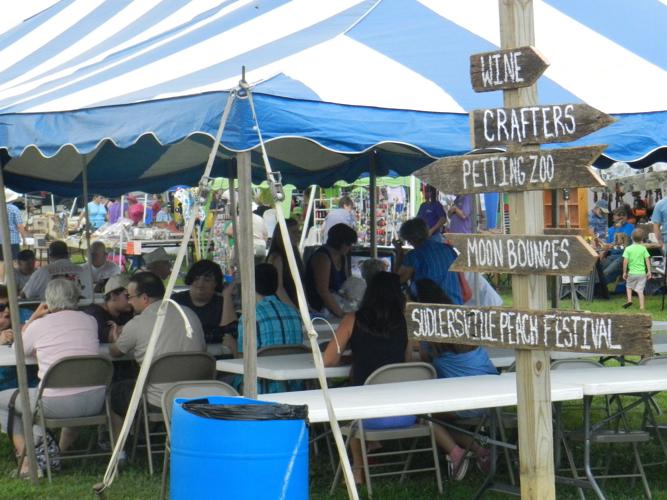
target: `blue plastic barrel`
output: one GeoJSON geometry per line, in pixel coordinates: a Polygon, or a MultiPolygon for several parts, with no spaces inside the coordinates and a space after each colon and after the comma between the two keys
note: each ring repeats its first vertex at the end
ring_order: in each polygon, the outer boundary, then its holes
{"type": "MultiPolygon", "coordinates": [[[[172,417],[170,499],[308,499],[308,429],[305,420],[223,420],[195,415],[182,407],[183,403],[196,400],[177,399],[174,403],[172,417]]],[[[272,403],[236,397],[212,397],[207,398],[209,405],[264,405],[272,403]]]]}

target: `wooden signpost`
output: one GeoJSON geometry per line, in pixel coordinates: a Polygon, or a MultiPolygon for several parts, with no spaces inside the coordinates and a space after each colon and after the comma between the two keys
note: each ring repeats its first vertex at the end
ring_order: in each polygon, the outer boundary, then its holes
{"type": "Polygon", "coordinates": [[[498,308],[472,308],[427,304],[408,304],[406,316],[411,337],[422,340],[516,348],[517,408],[522,498],[555,499],[549,350],[618,354],[652,354],[650,332],[651,320],[649,315],[604,315],[565,311],[547,311],[546,274],[588,274],[595,260],[595,254],[579,235],[543,234],[544,207],[542,189],[599,185],[599,178],[587,167],[602,151],[603,146],[542,151],[536,146],[543,143],[560,143],[573,141],[613,122],[613,118],[585,104],[538,105],[535,82],[547,64],[534,49],[533,0],[499,0],[501,51],[471,55],[470,76],[474,89],[479,92],[503,89],[503,107],[478,110],[469,113],[473,148],[507,146],[507,153],[472,155],[442,160],[423,168],[418,175],[436,186],[447,186],[442,190],[456,194],[509,191],[511,235],[450,235],[450,239],[461,253],[451,270],[486,270],[512,272],[514,310],[498,308]]]}
{"type": "Polygon", "coordinates": [[[423,341],[473,345],[501,348],[520,349],[534,349],[615,355],[653,355],[653,348],[651,338],[651,316],[647,314],[628,315],[624,314],[599,314],[574,311],[524,311],[505,308],[471,307],[449,305],[408,303],[406,310],[409,337],[423,341]]]}
{"type": "Polygon", "coordinates": [[[534,47],[527,46],[518,48],[475,54],[470,57],[470,76],[473,89],[477,92],[482,92],[531,86],[535,83],[548,66],[548,63],[534,47]]]}
{"type": "Polygon", "coordinates": [[[525,274],[564,275],[568,276],[588,274],[594,265],[598,255],[581,236],[553,235],[554,236],[538,235],[457,234],[451,233],[446,236],[456,249],[461,253],[449,269],[453,271],[497,272],[517,274],[525,274]]]}
{"type": "Polygon", "coordinates": [[[553,105],[540,105],[474,110],[470,115],[473,148],[483,148],[504,145],[509,143],[524,144],[559,143],[574,141],[614,122],[614,118],[586,104],[557,104],[553,105]]]}
{"type": "Polygon", "coordinates": [[[566,148],[542,151],[538,150],[525,152],[480,154],[441,158],[412,174],[442,191],[460,194],[471,194],[485,192],[512,192],[594,186],[603,187],[607,185],[590,166],[602,152],[605,146],[587,146],[589,147],[566,148]]]}

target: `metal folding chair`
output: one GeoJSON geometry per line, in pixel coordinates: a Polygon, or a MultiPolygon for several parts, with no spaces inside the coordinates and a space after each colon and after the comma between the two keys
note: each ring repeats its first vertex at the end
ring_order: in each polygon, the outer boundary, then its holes
{"type": "MultiPolygon", "coordinates": [[[[312,352],[309,346],[302,344],[276,344],[278,345],[267,346],[257,350],[257,357],[279,356],[282,355],[310,353],[312,352]]],[[[267,393],[269,381],[265,379],[259,379],[260,388],[262,393],[267,393]]],[[[286,381],[282,381],[281,384],[283,392],[287,392],[288,388],[286,381]]]]}
{"type": "MultiPolygon", "coordinates": [[[[376,430],[364,429],[363,420],[357,420],[341,428],[342,434],[347,436],[346,447],[354,437],[360,439],[366,484],[369,497],[372,496],[371,477],[395,475],[401,475],[401,483],[405,478],[406,474],[420,472],[435,471],[437,485],[439,492],[443,492],[438,450],[433,429],[433,423],[429,420],[425,422],[420,422],[408,427],[380,429],[376,430]],[[366,446],[366,441],[383,441],[413,439],[412,444],[408,450],[369,453],[366,446]],[[433,467],[426,467],[410,469],[413,454],[419,452],[425,452],[432,453],[434,463],[433,467]],[[369,458],[389,457],[408,454],[404,460],[396,462],[387,462],[370,465],[369,458]],[[400,469],[391,471],[372,474],[371,467],[391,467],[399,465],[400,469]],[[420,436],[430,438],[430,447],[416,448],[417,440],[420,436]]],[[[438,377],[431,364],[419,362],[409,362],[385,365],[372,373],[366,381],[365,385],[393,383],[411,381],[428,380],[438,377]]],[[[330,492],[332,494],[336,487],[341,473],[341,467],[339,463],[330,492]]]]}
{"type": "MultiPolygon", "coordinates": [[[[39,389],[34,416],[34,421],[40,426],[45,440],[47,429],[70,427],[82,427],[106,425],[109,433],[109,437],[112,450],[114,445],[114,439],[112,431],[109,398],[109,390],[113,375],[113,364],[108,358],[96,355],[88,356],[75,356],[63,358],[51,366],[43,378],[39,389]],[[105,390],[105,399],[100,412],[94,415],[87,416],[55,418],[46,416],[44,411],[43,400],[43,393],[45,389],[66,389],[92,387],[103,386],[105,390]]],[[[84,454],[81,450],[61,454],[61,459],[72,459],[108,455],[108,452],[90,453],[90,443],[84,454]]],[[[48,481],[52,481],[51,462],[47,446],[44,446],[48,481]]],[[[20,471],[25,452],[19,458],[19,469],[20,471]]]]}
{"type": "MultiPolygon", "coordinates": [[[[627,413],[632,407],[623,405],[620,397],[609,398],[605,396],[605,417],[596,423],[592,423],[592,403],[593,397],[584,395],[583,416],[583,429],[577,430],[565,430],[562,417],[562,408],[561,404],[556,404],[554,414],[557,439],[563,445],[573,477],[571,481],[564,478],[558,478],[563,482],[569,482],[578,487],[580,497],[584,498],[581,486],[591,487],[599,498],[605,498],[597,479],[640,477],[642,481],[646,496],[651,499],[651,493],[639,453],[638,444],[650,441],[650,434],[643,430],[633,430],[629,422],[627,413]],[[594,475],[591,463],[591,444],[631,444],[633,451],[637,472],[622,474],[609,474],[610,462],[610,455],[608,455],[603,474],[594,475]],[[582,480],[578,475],[569,441],[584,441],[584,470],[587,482],[582,480]]],[[[605,368],[601,364],[591,360],[579,359],[565,359],[552,362],[551,370],[564,369],[578,369],[585,368],[596,369],[605,368]]],[[[557,452],[557,464],[560,456],[557,452]]]]}
{"type": "Polygon", "coordinates": [[[155,384],[172,384],[178,382],[196,380],[214,380],[216,373],[215,358],[208,353],[200,352],[178,352],[164,354],[155,358],[152,363],[144,387],[138,412],[133,443],[132,458],[136,455],[140,421],[143,420],[147,454],[150,476],[154,471],[152,454],[160,452],[164,450],[153,450],[151,444],[150,423],[164,422],[162,410],[148,404],[148,387],[155,384]]]}

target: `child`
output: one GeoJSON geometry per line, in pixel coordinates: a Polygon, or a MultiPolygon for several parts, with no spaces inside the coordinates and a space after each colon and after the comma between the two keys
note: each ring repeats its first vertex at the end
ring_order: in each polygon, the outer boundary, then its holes
{"type": "Polygon", "coordinates": [[[626,286],[627,302],[622,307],[627,308],[632,305],[632,290],[636,292],[639,298],[640,311],[644,309],[644,288],[647,280],[651,275],[649,253],[645,246],[641,244],[644,238],[644,232],[640,229],[635,229],[632,233],[633,244],[627,247],[623,253],[623,277],[626,281],[626,286]]]}

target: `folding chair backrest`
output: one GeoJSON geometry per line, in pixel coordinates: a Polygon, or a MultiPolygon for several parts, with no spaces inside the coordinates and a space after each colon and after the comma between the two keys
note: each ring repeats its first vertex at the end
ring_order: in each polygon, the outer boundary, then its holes
{"type": "Polygon", "coordinates": [[[113,366],[111,360],[105,357],[98,355],[91,355],[87,356],[73,356],[64,358],[52,365],[44,376],[41,385],[42,389],[48,388],[53,389],[90,387],[99,386],[108,386],[111,382],[113,375],[113,366]]]}
{"type": "Polygon", "coordinates": [[[420,362],[406,362],[402,363],[389,364],[381,367],[374,371],[366,380],[365,385],[381,384],[390,383],[412,381],[429,380],[437,377],[436,371],[431,364],[420,362]]]}
{"type": "Polygon", "coordinates": [[[311,349],[307,346],[303,344],[282,344],[276,345],[268,346],[261,348],[257,351],[257,357],[273,356],[293,354],[311,353],[311,349]]]}
{"type": "Polygon", "coordinates": [[[209,354],[204,352],[180,352],[176,353],[168,353],[155,358],[152,364],[147,378],[146,387],[150,384],[171,383],[192,380],[211,380],[215,378],[216,372],[216,365],[215,358],[209,354]]]}
{"type": "Polygon", "coordinates": [[[167,429],[169,428],[173,403],[174,400],[180,398],[197,398],[209,396],[239,396],[239,393],[230,385],[218,380],[194,380],[175,383],[162,393],[162,410],[167,429]]]}
{"type": "Polygon", "coordinates": [[[664,365],[667,366],[667,356],[653,356],[655,357],[646,358],[642,359],[639,363],[639,365],[644,365],[655,366],[660,365],[660,366],[664,365]]]}
{"type": "Polygon", "coordinates": [[[560,369],[561,370],[573,369],[590,368],[603,368],[603,365],[595,361],[586,359],[560,359],[552,362],[551,367],[552,370],[560,369]]]}

